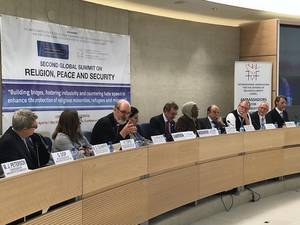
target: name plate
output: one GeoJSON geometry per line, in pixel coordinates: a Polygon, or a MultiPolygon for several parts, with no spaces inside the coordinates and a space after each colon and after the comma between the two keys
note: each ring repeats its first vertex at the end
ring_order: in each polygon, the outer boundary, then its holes
{"type": "Polygon", "coordinates": [[[154,135],[156,136],[151,136],[151,141],[152,139],[153,144],[161,144],[166,143],[166,139],[165,139],[164,135],[154,135]]]}
{"type": "Polygon", "coordinates": [[[225,127],[226,134],[231,134],[238,133],[238,132],[235,127],[225,127]]]}
{"type": "Polygon", "coordinates": [[[255,127],[254,129],[253,125],[244,125],[244,128],[246,132],[253,131],[255,131],[255,127]]]}
{"type": "Polygon", "coordinates": [[[290,122],[285,122],[285,126],[288,128],[292,128],[297,126],[296,125],[294,121],[288,121],[290,122]]]}
{"type": "Polygon", "coordinates": [[[4,175],[4,177],[9,177],[17,175],[28,172],[29,170],[26,162],[25,159],[21,159],[19,160],[12,161],[10,162],[2,163],[1,165],[4,175]]]}
{"type": "Polygon", "coordinates": [[[276,129],[275,125],[272,123],[269,123],[265,124],[265,129],[268,130],[272,129],[276,129]]]}
{"type": "Polygon", "coordinates": [[[93,145],[92,148],[92,150],[95,156],[106,154],[110,153],[110,150],[107,144],[105,143],[103,144],[93,145]]]}
{"type": "Polygon", "coordinates": [[[213,129],[209,129],[197,130],[197,132],[199,136],[199,137],[203,137],[214,136],[219,135],[219,133],[217,129],[215,128],[211,128],[213,129]]]}
{"type": "Polygon", "coordinates": [[[191,131],[184,131],[186,132],[181,132],[173,133],[171,134],[174,141],[176,141],[187,140],[196,138],[196,135],[191,131]]]}
{"type": "Polygon", "coordinates": [[[63,151],[51,153],[53,160],[55,164],[56,165],[57,165],[69,162],[74,161],[73,156],[72,158],[72,154],[70,150],[66,150],[64,151],[63,151]]]}
{"type": "Polygon", "coordinates": [[[134,139],[128,139],[124,140],[121,140],[120,142],[122,150],[127,150],[136,148],[136,145],[134,139]]]}

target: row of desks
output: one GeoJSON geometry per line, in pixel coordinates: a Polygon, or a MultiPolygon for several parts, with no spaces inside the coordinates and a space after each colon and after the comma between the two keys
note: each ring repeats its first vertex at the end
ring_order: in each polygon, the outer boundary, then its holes
{"type": "Polygon", "coordinates": [[[75,197],[79,199],[76,203],[67,205],[59,209],[45,214],[25,224],[85,224],[122,225],[137,224],[185,204],[208,196],[240,186],[272,178],[300,172],[300,128],[287,128],[280,129],[250,132],[216,136],[149,146],[127,151],[116,152],[106,155],[88,158],[61,165],[48,167],[17,176],[0,180],[0,224],[5,224],[45,208],[75,197]]]}

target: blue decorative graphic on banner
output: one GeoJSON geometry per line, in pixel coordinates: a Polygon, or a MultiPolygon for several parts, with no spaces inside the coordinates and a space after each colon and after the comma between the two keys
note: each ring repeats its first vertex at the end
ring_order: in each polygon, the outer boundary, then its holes
{"type": "Polygon", "coordinates": [[[130,102],[130,86],[101,86],[101,84],[97,85],[66,85],[40,84],[28,83],[27,82],[21,83],[6,83],[4,82],[2,86],[3,98],[3,112],[11,112],[21,108],[28,108],[32,110],[45,111],[51,110],[53,111],[67,109],[86,110],[107,109],[111,109],[119,99],[126,99],[130,102]]]}
{"type": "Polygon", "coordinates": [[[41,41],[37,41],[37,44],[38,56],[45,57],[63,59],[69,59],[69,46],[64,44],[56,43],[41,41]]]}

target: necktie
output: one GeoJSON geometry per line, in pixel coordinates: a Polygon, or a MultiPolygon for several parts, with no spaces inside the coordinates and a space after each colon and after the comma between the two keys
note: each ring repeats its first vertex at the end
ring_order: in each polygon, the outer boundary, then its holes
{"type": "Polygon", "coordinates": [[[283,112],[281,112],[280,115],[283,120],[283,112]]]}
{"type": "Polygon", "coordinates": [[[170,133],[170,121],[167,121],[165,125],[165,134],[170,135],[171,131],[170,133]]]}
{"type": "Polygon", "coordinates": [[[212,128],[217,128],[217,122],[213,120],[212,121],[212,128]]]}
{"type": "Polygon", "coordinates": [[[260,126],[261,124],[260,128],[263,129],[264,129],[265,125],[265,118],[263,116],[261,119],[261,122],[260,126]]]}

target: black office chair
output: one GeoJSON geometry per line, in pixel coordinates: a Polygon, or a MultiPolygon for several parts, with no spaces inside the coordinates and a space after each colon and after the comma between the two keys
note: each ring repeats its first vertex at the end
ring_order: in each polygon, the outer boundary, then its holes
{"type": "Polygon", "coordinates": [[[137,126],[141,127],[140,128],[141,135],[147,139],[151,140],[152,131],[151,128],[150,123],[144,123],[137,126]]]}
{"type": "Polygon", "coordinates": [[[90,144],[91,138],[91,136],[92,132],[88,131],[84,131],[83,134],[87,139],[90,144]]]}

